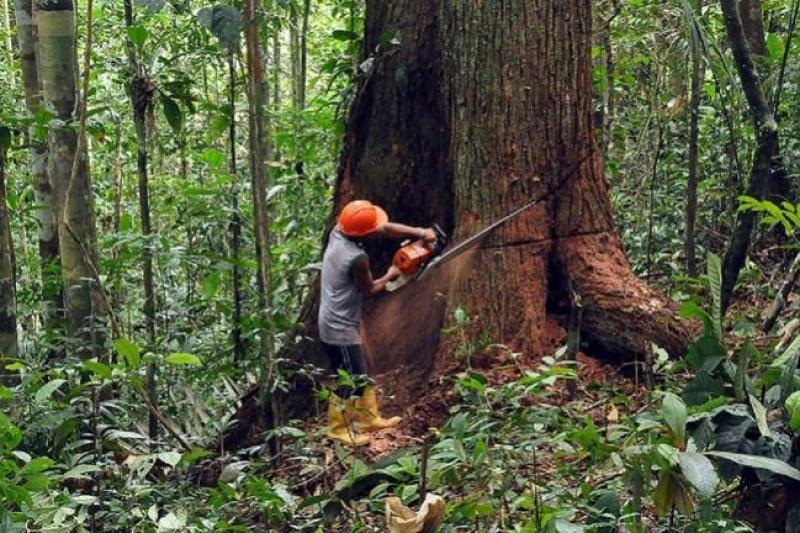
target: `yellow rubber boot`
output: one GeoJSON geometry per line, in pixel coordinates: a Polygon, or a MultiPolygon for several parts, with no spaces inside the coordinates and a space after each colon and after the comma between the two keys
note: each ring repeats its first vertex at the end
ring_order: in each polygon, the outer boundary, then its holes
{"type": "Polygon", "coordinates": [[[360,398],[356,399],[355,406],[357,413],[357,419],[362,429],[369,430],[383,429],[395,426],[401,422],[402,418],[398,416],[394,416],[388,419],[381,417],[378,406],[376,390],[374,386],[367,386],[363,392],[360,398]]]}
{"type": "Polygon", "coordinates": [[[362,446],[369,443],[369,438],[356,432],[356,428],[354,423],[357,419],[352,415],[350,415],[352,400],[345,402],[339,397],[332,393],[329,400],[328,407],[328,431],[327,436],[332,439],[338,440],[350,446],[362,446]]]}

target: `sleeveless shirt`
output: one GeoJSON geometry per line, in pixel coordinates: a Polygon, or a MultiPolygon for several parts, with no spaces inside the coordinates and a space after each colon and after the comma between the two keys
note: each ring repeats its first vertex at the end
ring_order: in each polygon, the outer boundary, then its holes
{"type": "Polygon", "coordinates": [[[337,345],[348,345],[361,344],[359,329],[361,318],[363,296],[352,275],[352,268],[356,261],[367,255],[355,242],[343,235],[337,227],[331,231],[328,244],[323,256],[321,280],[321,292],[318,322],[320,340],[328,344],[337,345]]]}

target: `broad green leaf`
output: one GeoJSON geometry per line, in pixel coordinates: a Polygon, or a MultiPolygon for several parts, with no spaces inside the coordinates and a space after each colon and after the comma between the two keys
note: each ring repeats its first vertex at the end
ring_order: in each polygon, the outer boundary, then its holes
{"type": "Polygon", "coordinates": [[[174,451],[168,452],[162,452],[157,455],[158,459],[172,467],[175,467],[181,460],[181,453],[174,451]]]}
{"type": "Polygon", "coordinates": [[[706,331],[713,332],[713,323],[710,315],[698,305],[694,302],[688,301],[683,303],[678,312],[679,316],[683,318],[693,318],[700,319],[703,323],[706,331]]]}
{"type": "Polygon", "coordinates": [[[675,438],[675,446],[681,449],[685,443],[687,415],[687,409],[685,404],[679,397],[669,392],[665,394],[662,404],[661,413],[672,432],[675,438]]]}
{"type": "Polygon", "coordinates": [[[779,36],[774,33],[768,33],[766,40],[766,46],[770,60],[775,61],[781,59],[784,53],[784,42],[779,36]]]}
{"type": "Polygon", "coordinates": [[[23,363],[21,362],[15,362],[5,366],[5,369],[13,372],[14,371],[20,371],[24,369],[25,367],[23,363]]]}
{"type": "Polygon", "coordinates": [[[164,114],[168,122],[175,133],[179,133],[181,131],[183,122],[183,115],[181,110],[177,103],[170,97],[160,92],[160,98],[164,114]]]}
{"type": "Polygon", "coordinates": [[[12,143],[11,140],[11,131],[8,127],[4,126],[0,126],[0,151],[5,151],[10,149],[12,143]]]}
{"type": "Polygon", "coordinates": [[[49,487],[50,481],[50,477],[44,474],[40,473],[36,473],[24,477],[26,481],[23,486],[26,490],[31,491],[41,491],[45,490],[49,487]]]}
{"type": "Polygon", "coordinates": [[[770,430],[768,425],[766,408],[764,406],[756,397],[749,393],[750,406],[751,405],[759,430],[764,437],[770,437],[770,430]]]}
{"type": "Polygon", "coordinates": [[[794,391],[794,386],[795,376],[800,360],[800,334],[795,338],[782,356],[786,358],[786,364],[783,368],[781,376],[781,398],[784,402],[794,391]]]}
{"type": "Polygon", "coordinates": [[[800,434],[800,391],[796,391],[787,398],[784,405],[790,420],[789,424],[793,431],[800,434]]]}
{"type": "Polygon", "coordinates": [[[124,338],[120,338],[114,342],[114,347],[118,354],[123,357],[130,368],[139,368],[141,361],[141,348],[137,345],[124,338]]]}
{"type": "Polygon", "coordinates": [[[95,361],[85,361],[83,365],[85,369],[102,378],[107,379],[111,377],[112,372],[110,367],[102,363],[95,361]]]}
{"type": "Polygon", "coordinates": [[[195,366],[203,364],[200,358],[195,355],[187,353],[175,353],[168,355],[165,359],[165,361],[170,364],[177,365],[193,365],[195,366]]]}
{"type": "Polygon", "coordinates": [[[31,460],[22,468],[21,472],[23,475],[41,473],[52,468],[55,463],[52,459],[45,457],[40,457],[31,460]]]}
{"type": "Polygon", "coordinates": [[[158,525],[159,531],[173,531],[181,529],[186,525],[186,516],[179,516],[174,513],[170,512],[158,521],[158,525]]]}
{"type": "Polygon", "coordinates": [[[352,41],[358,39],[358,34],[352,31],[346,30],[334,30],[332,33],[332,37],[337,40],[344,41],[352,41]]]}
{"type": "Polygon", "coordinates": [[[680,452],[679,455],[680,466],[685,478],[692,484],[703,497],[708,498],[714,495],[715,490],[719,483],[719,477],[713,464],[707,457],[699,453],[687,452],[680,452]]]}
{"type": "Polygon", "coordinates": [[[132,230],[133,226],[133,216],[129,213],[125,213],[120,216],[120,232],[128,232],[132,230]]]}
{"type": "Polygon", "coordinates": [[[14,392],[10,389],[4,386],[0,386],[0,400],[9,400],[14,398],[14,392]]]}
{"type": "Polygon", "coordinates": [[[69,470],[62,475],[62,479],[91,479],[86,474],[99,471],[102,469],[99,466],[90,464],[82,464],[74,467],[69,470]]]}
{"type": "Polygon", "coordinates": [[[210,299],[213,299],[217,292],[222,280],[221,278],[221,274],[218,270],[205,277],[201,284],[201,290],[206,297],[210,299]]]}
{"type": "Polygon", "coordinates": [[[799,471],[784,461],[771,458],[752,455],[718,451],[709,451],[705,454],[728,460],[747,467],[762,469],[800,481],[800,471],[799,471]]]}
{"type": "Polygon", "coordinates": [[[713,377],[707,373],[699,373],[695,378],[685,386],[682,395],[686,403],[693,406],[701,405],[716,397],[724,396],[726,391],[722,380],[713,377]]]}
{"type": "Polygon", "coordinates": [[[67,381],[63,379],[55,379],[46,383],[36,392],[35,397],[36,401],[42,402],[50,398],[51,395],[62,385],[67,381]]]}
{"type": "Polygon", "coordinates": [[[98,501],[98,499],[96,496],[88,495],[72,495],[72,501],[77,504],[82,505],[91,505],[98,501]]]}
{"type": "Polygon", "coordinates": [[[141,50],[149,34],[148,30],[144,27],[140,25],[135,25],[127,28],[127,34],[131,41],[137,49],[141,50]]]}

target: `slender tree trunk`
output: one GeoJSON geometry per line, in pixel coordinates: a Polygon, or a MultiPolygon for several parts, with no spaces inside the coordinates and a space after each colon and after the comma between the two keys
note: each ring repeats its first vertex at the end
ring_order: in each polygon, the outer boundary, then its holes
{"type": "Polygon", "coordinates": [[[304,0],[304,4],[302,18],[302,25],[300,31],[299,50],[298,90],[297,106],[300,111],[306,109],[307,75],[307,47],[308,37],[309,19],[311,7],[311,0],[304,0]]]}
{"type": "Polygon", "coordinates": [[[237,140],[236,131],[236,115],[235,111],[236,97],[236,73],[233,53],[228,55],[230,120],[229,133],[229,172],[232,178],[231,207],[232,212],[230,225],[231,237],[232,272],[233,324],[232,338],[233,346],[233,359],[237,362],[242,360],[244,353],[244,342],[242,336],[242,302],[240,258],[241,240],[241,220],[239,204],[239,189],[236,144],[237,140]]]}
{"type": "MultiPolygon", "coordinates": [[[[46,329],[51,330],[58,326],[63,305],[63,284],[61,280],[58,235],[54,204],[53,189],[47,173],[47,144],[36,137],[35,129],[31,128],[30,132],[29,169],[33,178],[38,226],[38,234],[41,276],[43,291],[43,316],[46,329]]],[[[34,4],[33,0],[16,0],[15,9],[17,24],[17,35],[20,53],[26,108],[30,115],[34,115],[41,104],[41,87],[38,69],[38,32],[36,25],[34,4]]]]}
{"type": "MultiPolygon", "coordinates": [[[[123,127],[121,123],[117,127],[115,135],[115,159],[113,167],[114,177],[114,209],[112,221],[112,227],[114,234],[118,236],[121,230],[122,202],[124,163],[122,145],[122,133],[123,127]]],[[[113,287],[111,296],[113,310],[122,313],[124,298],[124,289],[122,281],[122,269],[116,269],[114,273],[113,287]]],[[[115,247],[113,254],[115,261],[119,256],[119,247],[115,247]]]]}
{"type": "MultiPolygon", "coordinates": [[[[698,164],[699,156],[699,112],[702,94],[702,85],[705,72],[701,55],[701,41],[695,27],[691,25],[688,29],[690,33],[691,51],[691,97],[689,123],[688,176],[686,195],[684,250],[687,273],[691,276],[697,276],[698,272],[697,265],[695,243],[695,230],[697,211],[698,164]]],[[[699,16],[704,1],[699,0],[696,7],[699,16]]]]}
{"type": "Polygon", "coordinates": [[[615,118],[615,107],[616,102],[614,89],[616,65],[614,55],[614,51],[611,36],[613,22],[617,17],[621,11],[622,5],[620,0],[613,0],[612,11],[609,16],[604,18],[601,34],[602,45],[605,53],[606,80],[602,98],[603,102],[602,115],[601,148],[605,158],[612,140],[612,130],[615,118]]]}
{"type": "Polygon", "coordinates": [[[3,10],[5,34],[5,38],[4,43],[5,45],[6,59],[9,65],[13,63],[13,54],[14,52],[12,42],[12,29],[9,2],[12,0],[2,0],[3,6],[3,10]]]}
{"type": "Polygon", "coordinates": [[[274,30],[273,37],[273,94],[272,103],[276,110],[279,110],[281,102],[281,92],[280,88],[281,70],[282,55],[281,32],[279,27],[274,30]]]}
{"type": "Polygon", "coordinates": [[[94,267],[97,263],[94,199],[85,146],[75,156],[80,144],[76,126],[78,118],[77,61],[75,45],[75,16],[73,0],[36,0],[40,74],[43,90],[43,100],[65,125],[50,125],[48,137],[48,174],[54,190],[57,218],[59,248],[64,286],[64,300],[67,331],[75,342],[74,351],[85,356],[91,356],[101,342],[93,320],[96,312],[102,314],[102,306],[95,286],[96,272],[94,267]],[[77,160],[77,167],[73,173],[73,164],[77,160]]]}
{"type": "MultiPolygon", "coordinates": [[[[729,43],[733,52],[734,60],[750,110],[756,133],[756,146],[748,184],[744,194],[761,200],[767,191],[774,163],[774,158],[778,157],[779,135],[778,127],[764,93],[762,85],[749,51],[747,41],[738,13],[735,0],[720,0],[729,43]]],[[[736,224],[723,260],[722,306],[723,312],[728,308],[738,275],[746,259],[757,215],[751,211],[744,211],[737,214],[736,224]]]]}
{"type": "Polygon", "coordinates": [[[292,104],[296,112],[299,108],[300,96],[300,86],[299,82],[300,68],[300,32],[298,12],[296,5],[293,2],[290,6],[289,24],[290,72],[292,83],[292,104]]]}
{"type": "MultiPolygon", "coordinates": [[[[147,111],[152,105],[154,89],[138,60],[134,44],[128,40],[127,47],[132,77],[130,84],[130,91],[137,142],[137,167],[140,216],[144,241],[142,262],[143,266],[144,305],[145,327],[147,335],[147,349],[152,352],[156,349],[155,326],[155,301],[152,246],[151,237],[152,233],[149,200],[148,151],[148,136],[146,122],[147,111]]],[[[146,382],[147,393],[157,408],[158,402],[158,393],[156,383],[156,367],[154,362],[150,362],[147,367],[146,382]]],[[[152,412],[149,417],[149,436],[153,445],[158,435],[159,423],[157,418],[152,412]]],[[[127,28],[133,27],[134,21],[131,0],[124,0],[125,24],[127,28]]]]}
{"type": "Polygon", "coordinates": [[[7,357],[13,358],[18,356],[15,286],[16,286],[14,252],[10,221],[6,200],[6,176],[5,172],[6,160],[6,147],[0,143],[0,366],[0,374],[3,378],[0,383],[9,381],[5,376],[5,363],[1,361],[7,357]]]}
{"type": "Polygon", "coordinates": [[[267,104],[267,89],[264,79],[264,64],[260,46],[258,14],[261,6],[260,0],[245,0],[245,38],[247,50],[247,72],[250,133],[249,137],[250,161],[254,207],[254,218],[258,265],[259,309],[261,317],[260,352],[264,367],[264,371],[261,381],[261,403],[272,425],[277,417],[272,389],[277,373],[274,351],[274,333],[272,321],[272,291],[271,287],[270,226],[271,220],[266,195],[269,186],[267,169],[265,163],[271,155],[271,145],[269,141],[265,111],[267,104]]]}

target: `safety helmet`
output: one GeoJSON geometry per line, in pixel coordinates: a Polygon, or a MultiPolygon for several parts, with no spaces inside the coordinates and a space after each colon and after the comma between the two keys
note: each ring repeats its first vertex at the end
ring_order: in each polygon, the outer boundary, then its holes
{"type": "Polygon", "coordinates": [[[343,234],[352,237],[364,237],[378,231],[388,220],[388,216],[384,210],[368,201],[364,200],[356,200],[348,203],[342,210],[338,218],[338,223],[343,234]]]}

